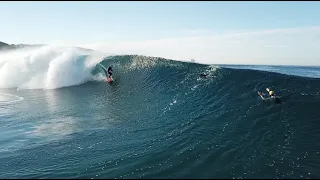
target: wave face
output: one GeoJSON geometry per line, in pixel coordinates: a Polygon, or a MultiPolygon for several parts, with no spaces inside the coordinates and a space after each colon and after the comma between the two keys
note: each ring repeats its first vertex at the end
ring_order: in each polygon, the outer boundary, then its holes
{"type": "MultiPolygon", "coordinates": [[[[2,71],[11,66],[10,70],[19,81],[10,83],[8,79],[9,71],[1,72],[2,87],[35,87],[33,81],[39,81],[42,88],[68,86],[88,81],[82,85],[49,91],[24,91],[17,95],[25,97],[16,108],[6,106],[3,124],[15,117],[9,124],[11,132],[1,128],[0,150],[4,151],[0,157],[1,177],[22,178],[315,178],[320,176],[320,154],[319,133],[320,79],[295,76],[255,70],[220,68],[215,66],[174,61],[160,58],[129,55],[123,56],[112,56],[96,59],[86,55],[75,56],[76,61],[67,61],[69,53],[64,55],[45,47],[46,52],[51,52],[52,58],[41,61],[41,52],[33,58],[26,55],[26,60],[21,60],[26,66],[7,61],[1,65],[2,71]],[[256,91],[264,92],[267,86],[280,95],[282,100],[281,104],[261,100],[256,91]],[[110,85],[104,82],[98,82],[105,76],[98,62],[107,67],[112,63],[114,83],[110,85]],[[17,120],[21,128],[14,136],[27,144],[20,144],[16,150],[7,139],[16,127],[11,124],[17,120]],[[27,108],[29,112],[14,114],[10,110],[27,108]],[[35,140],[24,140],[28,135],[33,135],[35,140]],[[207,74],[207,78],[199,78],[201,73],[207,74]],[[57,76],[58,72],[63,73],[64,79],[57,76]],[[55,81],[47,81],[49,77],[56,77],[55,81]],[[50,142],[43,139],[56,137],[50,142]],[[23,120],[19,120],[19,114],[23,114],[23,120]],[[30,129],[35,131],[21,133],[30,129]],[[33,71],[42,68],[41,72],[33,71]],[[1,142],[5,142],[6,146],[2,146],[1,142]],[[28,97],[28,92],[34,99],[28,97]]],[[[76,50],[70,49],[71,55],[76,50]]]]}

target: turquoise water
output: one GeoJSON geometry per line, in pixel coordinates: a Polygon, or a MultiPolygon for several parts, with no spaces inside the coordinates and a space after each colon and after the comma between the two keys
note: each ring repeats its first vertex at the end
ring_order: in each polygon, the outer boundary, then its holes
{"type": "MultiPolygon", "coordinates": [[[[0,90],[0,178],[7,178],[318,178],[320,165],[319,120],[320,94],[320,82],[319,78],[301,77],[311,69],[298,70],[293,67],[281,67],[281,73],[252,70],[242,66],[238,69],[172,61],[159,58],[136,56],[116,56],[107,58],[100,63],[106,67],[112,63],[114,67],[114,83],[110,85],[101,80],[89,81],[80,84],[51,89],[28,89],[4,88],[0,90]],[[261,100],[256,91],[265,92],[266,87],[271,88],[283,98],[281,104],[261,100]],[[207,73],[207,78],[199,78],[200,73],[207,73]]],[[[104,76],[102,69],[97,66],[92,69],[92,75],[104,76]]],[[[310,68],[315,72],[319,72],[318,68],[310,68]]]]}

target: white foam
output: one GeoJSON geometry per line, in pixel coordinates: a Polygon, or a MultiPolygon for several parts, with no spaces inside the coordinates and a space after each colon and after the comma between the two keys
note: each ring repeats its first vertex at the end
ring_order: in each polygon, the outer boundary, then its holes
{"type": "Polygon", "coordinates": [[[44,46],[42,47],[24,49],[20,49],[12,51],[2,52],[0,54],[0,88],[36,89],[52,89],[69,86],[77,85],[94,79],[91,73],[96,64],[102,61],[105,54],[83,50],[78,48],[68,47],[44,46]],[[81,60],[81,56],[86,56],[88,57],[84,60],[81,60]]]}
{"type": "Polygon", "coordinates": [[[14,98],[11,100],[0,100],[0,104],[9,104],[20,101],[24,100],[24,98],[19,96],[14,95],[12,94],[0,93],[0,97],[2,96],[14,98]]]}

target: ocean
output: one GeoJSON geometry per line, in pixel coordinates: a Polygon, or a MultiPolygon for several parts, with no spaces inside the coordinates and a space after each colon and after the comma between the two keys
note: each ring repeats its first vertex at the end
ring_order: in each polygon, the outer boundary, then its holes
{"type": "Polygon", "coordinates": [[[208,65],[170,60],[162,58],[133,55],[106,56],[72,48],[43,47],[30,50],[23,50],[0,54],[0,178],[133,178],[286,178],[320,178],[320,118],[320,67],[264,66],[220,65],[208,65]],[[260,91],[267,94],[265,87],[272,89],[281,99],[281,104],[262,100],[256,92],[260,91]],[[106,67],[113,65],[113,84],[104,83],[105,75],[98,63],[106,67]],[[200,77],[200,73],[205,73],[207,77],[200,77]]]}

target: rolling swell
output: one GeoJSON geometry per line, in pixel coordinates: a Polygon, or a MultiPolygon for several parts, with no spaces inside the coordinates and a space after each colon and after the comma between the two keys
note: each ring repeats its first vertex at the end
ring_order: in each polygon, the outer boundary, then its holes
{"type": "MultiPolygon", "coordinates": [[[[318,113],[320,88],[319,79],[299,77],[261,71],[229,69],[206,65],[173,61],[159,58],[127,55],[106,57],[101,63],[106,67],[113,64],[115,82],[111,85],[100,82],[88,82],[81,85],[45,92],[42,98],[41,91],[23,92],[32,96],[25,96],[27,100],[25,107],[17,119],[24,119],[18,124],[22,127],[18,134],[13,130],[2,134],[5,139],[0,141],[10,144],[10,135],[25,137],[29,135],[38,137],[24,146],[20,144],[19,149],[2,150],[0,165],[1,177],[44,178],[312,178],[319,177],[319,147],[318,113]],[[282,97],[283,103],[262,102],[256,91],[264,91],[265,87],[269,87],[282,97]],[[23,130],[32,128],[26,121],[32,124],[38,119],[36,133],[29,132],[25,135],[23,130]],[[199,78],[200,73],[209,74],[206,78],[199,78]],[[36,111],[32,111],[32,107],[39,107],[36,111]]],[[[104,76],[102,69],[94,64],[90,75],[97,77],[104,76]]],[[[0,122],[6,125],[5,120],[10,118],[17,107],[4,109],[6,119],[0,122]]]]}
{"type": "MultiPolygon", "coordinates": [[[[121,110],[126,112],[131,131],[126,133],[139,134],[139,141],[135,150],[141,161],[127,164],[128,171],[127,177],[192,178],[259,178],[303,178],[319,177],[320,174],[315,170],[319,168],[320,143],[316,143],[319,137],[318,122],[319,95],[320,91],[319,79],[299,77],[275,73],[250,70],[229,69],[197,64],[172,61],[159,58],[151,58],[140,56],[115,56],[101,63],[107,66],[113,63],[115,73],[116,91],[112,100],[121,110]],[[256,91],[263,91],[267,87],[274,89],[282,98],[282,104],[275,104],[271,102],[262,102],[256,91]],[[207,78],[199,78],[200,73],[204,72],[208,74],[207,78]],[[141,169],[130,171],[129,168],[137,165],[141,169]],[[126,104],[118,104],[115,102],[123,102],[127,100],[126,104]]],[[[120,109],[115,112],[121,114],[120,109]]]]}

